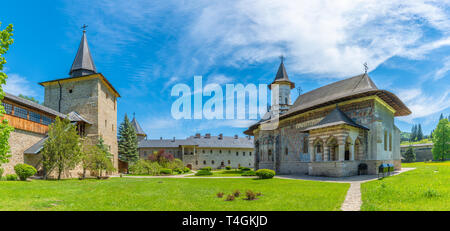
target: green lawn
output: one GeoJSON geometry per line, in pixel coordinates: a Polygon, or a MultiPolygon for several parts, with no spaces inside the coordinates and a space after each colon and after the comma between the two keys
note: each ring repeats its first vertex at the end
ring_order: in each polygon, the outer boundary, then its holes
{"type": "Polygon", "coordinates": [[[350,184],[320,182],[280,179],[259,180],[251,179],[219,179],[169,178],[150,179],[134,178],[112,178],[107,180],[74,180],[50,181],[34,180],[30,182],[17,182],[0,181],[0,210],[179,210],[183,211],[206,210],[254,210],[258,211],[275,210],[339,210],[350,184]],[[234,201],[226,201],[222,198],[217,198],[215,193],[222,192],[228,194],[237,189],[244,192],[248,189],[264,194],[257,200],[249,201],[239,198],[234,201]]]}
{"type": "Polygon", "coordinates": [[[363,204],[360,210],[381,210],[385,211],[398,210],[402,211],[409,210],[418,210],[422,211],[435,210],[450,210],[450,162],[440,162],[424,163],[420,163],[402,164],[402,167],[415,167],[415,170],[409,171],[396,176],[386,178],[362,184],[361,188],[363,204]]]}
{"type": "Polygon", "coordinates": [[[188,176],[189,177],[230,177],[241,176],[244,171],[238,170],[214,170],[210,172],[214,173],[212,174],[214,175],[208,175],[194,176],[196,175],[188,176]]]}

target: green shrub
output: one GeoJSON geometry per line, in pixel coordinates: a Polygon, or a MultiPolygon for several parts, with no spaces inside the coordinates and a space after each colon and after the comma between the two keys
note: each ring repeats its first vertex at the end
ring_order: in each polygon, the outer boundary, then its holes
{"type": "Polygon", "coordinates": [[[129,167],[129,170],[131,174],[142,175],[158,175],[160,172],[161,166],[156,162],[152,162],[145,160],[139,160],[134,164],[129,167]]]}
{"type": "Polygon", "coordinates": [[[187,167],[184,167],[183,170],[184,173],[187,173],[191,171],[191,169],[187,167]]]}
{"type": "Polygon", "coordinates": [[[0,179],[1,181],[4,171],[4,169],[2,168],[0,168],[0,179]]]}
{"type": "Polygon", "coordinates": [[[204,167],[199,170],[211,171],[212,169],[212,167],[206,166],[208,167],[204,167]]]}
{"type": "Polygon", "coordinates": [[[256,198],[256,193],[255,193],[251,190],[247,190],[246,193],[246,199],[249,200],[255,200],[256,198]]]}
{"type": "Polygon", "coordinates": [[[194,175],[198,176],[207,175],[213,175],[213,173],[209,171],[205,170],[200,170],[194,175]]]}
{"type": "Polygon", "coordinates": [[[164,169],[164,168],[160,170],[160,174],[164,174],[168,175],[172,174],[172,170],[170,169],[164,169]]]}
{"type": "Polygon", "coordinates": [[[243,176],[256,176],[256,172],[252,170],[248,170],[250,171],[246,171],[241,174],[243,176]]]}
{"type": "Polygon", "coordinates": [[[226,201],[234,201],[235,200],[235,196],[232,194],[231,194],[227,196],[226,201]]]}
{"type": "Polygon", "coordinates": [[[240,167],[240,170],[243,171],[249,171],[252,169],[248,167],[240,167]]]}
{"type": "Polygon", "coordinates": [[[256,175],[261,179],[269,179],[274,177],[275,175],[275,171],[268,169],[260,169],[256,171],[256,175]]]}
{"type": "Polygon", "coordinates": [[[184,172],[183,169],[179,168],[175,168],[174,170],[173,168],[173,172],[176,172],[178,174],[182,174],[184,172]]]}
{"type": "Polygon", "coordinates": [[[19,177],[15,174],[7,174],[6,177],[7,181],[16,181],[18,178],[19,177]]]}
{"type": "Polygon", "coordinates": [[[239,197],[241,193],[239,190],[235,190],[233,193],[233,194],[235,197],[239,197]]]}
{"type": "Polygon", "coordinates": [[[231,170],[232,169],[231,166],[226,166],[225,169],[227,170],[231,170]]]}
{"type": "Polygon", "coordinates": [[[38,172],[37,171],[33,166],[26,164],[18,164],[14,166],[14,169],[17,175],[20,179],[20,180],[24,181],[29,177],[30,177],[34,175],[38,172]]]}

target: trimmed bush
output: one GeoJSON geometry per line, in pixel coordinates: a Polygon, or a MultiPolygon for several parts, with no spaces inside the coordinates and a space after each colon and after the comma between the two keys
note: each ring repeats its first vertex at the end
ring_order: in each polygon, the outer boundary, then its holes
{"type": "Polygon", "coordinates": [[[227,170],[231,170],[232,169],[231,166],[226,166],[225,169],[227,170]]]}
{"type": "Polygon", "coordinates": [[[233,194],[235,197],[239,197],[241,193],[239,190],[235,190],[233,193],[233,194]]]}
{"type": "Polygon", "coordinates": [[[18,164],[14,166],[14,169],[17,175],[20,179],[22,181],[26,181],[28,177],[30,177],[36,174],[37,172],[37,171],[33,166],[26,164],[18,164]]]}
{"type": "Polygon", "coordinates": [[[172,170],[170,169],[164,169],[164,168],[160,170],[160,174],[164,174],[168,175],[172,174],[172,170]]]}
{"type": "Polygon", "coordinates": [[[274,177],[275,175],[275,171],[268,169],[260,169],[256,171],[256,176],[257,176],[261,179],[269,179],[274,177]]]}
{"type": "Polygon", "coordinates": [[[176,168],[172,170],[174,171],[172,172],[176,172],[178,174],[182,174],[183,172],[183,170],[179,168],[176,168]]]}
{"type": "Polygon", "coordinates": [[[194,175],[198,176],[207,175],[213,175],[213,173],[209,171],[205,170],[200,170],[194,175]]]}
{"type": "Polygon", "coordinates": [[[6,176],[6,180],[9,181],[16,181],[18,178],[19,177],[15,174],[7,174],[6,176]]]}
{"type": "Polygon", "coordinates": [[[249,171],[252,169],[248,167],[240,167],[240,170],[243,171],[249,171]]]}
{"type": "Polygon", "coordinates": [[[0,168],[0,179],[1,181],[4,171],[4,169],[2,168],[0,168]]]}
{"type": "Polygon", "coordinates": [[[187,173],[191,171],[190,168],[186,167],[184,167],[183,170],[184,173],[187,173]]]}
{"type": "Polygon", "coordinates": [[[206,166],[208,167],[204,167],[199,170],[202,170],[211,171],[212,169],[212,167],[206,166]]]}
{"type": "Polygon", "coordinates": [[[231,194],[227,196],[226,201],[234,201],[235,200],[235,196],[231,194]]]}
{"type": "Polygon", "coordinates": [[[242,176],[256,176],[256,172],[252,170],[248,170],[250,171],[244,171],[246,172],[242,173],[242,176]]]}
{"type": "Polygon", "coordinates": [[[256,193],[255,193],[251,190],[247,190],[246,193],[246,199],[249,200],[255,200],[256,198],[256,193]]]}

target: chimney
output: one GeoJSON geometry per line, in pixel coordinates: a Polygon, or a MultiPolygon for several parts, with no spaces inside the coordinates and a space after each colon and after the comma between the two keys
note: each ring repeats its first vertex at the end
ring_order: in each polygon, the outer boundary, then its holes
{"type": "Polygon", "coordinates": [[[206,133],[205,135],[206,136],[204,137],[209,139],[211,136],[211,134],[210,133],[206,133]]]}
{"type": "Polygon", "coordinates": [[[223,133],[219,134],[219,139],[222,140],[223,138],[223,134],[221,134],[223,133]]]}
{"type": "Polygon", "coordinates": [[[174,136],[172,142],[175,142],[175,138],[174,136]]]}
{"type": "Polygon", "coordinates": [[[238,135],[234,135],[234,139],[238,139],[238,135]]]}
{"type": "Polygon", "coordinates": [[[196,133],[195,136],[195,138],[201,138],[201,134],[200,133],[196,133]]]}

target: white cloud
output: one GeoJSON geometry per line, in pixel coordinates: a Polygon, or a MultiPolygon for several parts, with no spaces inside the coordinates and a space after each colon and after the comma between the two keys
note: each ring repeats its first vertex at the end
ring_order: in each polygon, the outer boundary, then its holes
{"type": "Polygon", "coordinates": [[[412,123],[414,119],[419,118],[425,117],[439,112],[444,110],[450,107],[450,90],[448,89],[440,95],[437,96],[433,95],[425,94],[421,89],[417,88],[411,89],[403,89],[398,91],[398,96],[407,106],[412,112],[412,114],[408,116],[404,117],[398,117],[398,119],[409,123],[412,123]]]}
{"type": "Polygon", "coordinates": [[[6,84],[3,89],[4,91],[14,95],[18,95],[21,94],[27,96],[38,97],[38,95],[32,87],[34,84],[30,83],[26,78],[19,75],[20,74],[10,73],[12,74],[8,74],[8,78],[6,82],[6,84]]]}
{"type": "Polygon", "coordinates": [[[226,76],[222,74],[216,74],[218,75],[213,75],[209,77],[208,77],[207,81],[205,85],[210,84],[217,84],[221,85],[225,84],[230,83],[233,81],[233,78],[226,76]]]}
{"type": "Polygon", "coordinates": [[[394,56],[415,56],[445,45],[450,45],[444,40],[423,42],[425,28],[431,28],[448,36],[450,23],[449,16],[443,7],[449,2],[425,1],[410,1],[406,2],[382,1],[353,1],[279,1],[243,0],[239,1],[217,3],[213,2],[202,9],[199,15],[191,26],[191,37],[196,49],[200,48],[211,58],[221,59],[230,56],[229,63],[238,62],[244,60],[251,63],[272,59],[283,53],[287,56],[287,60],[291,71],[346,76],[363,72],[362,63],[367,61],[371,69],[375,69],[379,64],[394,56]]]}
{"type": "Polygon", "coordinates": [[[434,76],[434,80],[438,80],[444,77],[446,77],[447,72],[450,71],[450,56],[446,58],[445,59],[442,67],[435,72],[434,76]]]}

